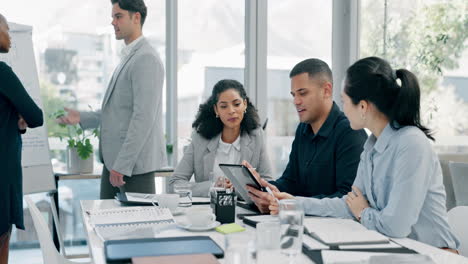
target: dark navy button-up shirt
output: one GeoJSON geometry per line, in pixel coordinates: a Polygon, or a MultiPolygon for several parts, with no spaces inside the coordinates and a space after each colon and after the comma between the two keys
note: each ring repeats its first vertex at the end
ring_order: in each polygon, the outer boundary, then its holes
{"type": "Polygon", "coordinates": [[[348,120],[334,102],[328,117],[316,135],[309,124],[301,123],[298,126],[287,166],[281,177],[275,181],[270,182],[278,187],[280,191],[289,193],[293,195],[300,196],[320,198],[329,197],[341,197],[351,190],[351,186],[354,181],[364,143],[367,139],[367,135],[364,130],[352,130],[348,120]]]}

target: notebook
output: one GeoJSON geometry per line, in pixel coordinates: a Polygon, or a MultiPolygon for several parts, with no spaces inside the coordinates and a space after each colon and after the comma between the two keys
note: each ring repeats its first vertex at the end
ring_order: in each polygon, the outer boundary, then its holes
{"type": "Polygon", "coordinates": [[[380,244],[389,243],[389,238],[373,230],[369,230],[356,221],[349,219],[325,218],[306,218],[304,221],[304,225],[309,235],[323,243],[330,246],[347,245],[374,244],[380,244]]]}
{"type": "MultiPolygon", "coordinates": [[[[120,193],[116,193],[115,199],[117,200],[123,204],[130,205],[152,205],[153,199],[157,205],[157,201],[158,195],[152,194],[143,193],[125,192],[124,194],[120,193]]],[[[192,197],[192,204],[196,205],[205,204],[210,204],[210,198],[206,197],[192,197]]],[[[186,203],[189,198],[185,197],[180,200],[180,203],[186,203]]]]}
{"type": "Polygon", "coordinates": [[[256,224],[262,222],[278,222],[279,220],[278,216],[270,215],[256,215],[252,216],[246,216],[242,219],[244,223],[253,227],[256,227],[256,224]]]}
{"type": "Polygon", "coordinates": [[[106,209],[86,211],[90,218],[90,222],[94,227],[97,234],[103,241],[117,239],[142,238],[153,237],[161,231],[172,228],[175,228],[175,222],[173,217],[168,208],[148,207],[127,207],[123,208],[106,209]]]}

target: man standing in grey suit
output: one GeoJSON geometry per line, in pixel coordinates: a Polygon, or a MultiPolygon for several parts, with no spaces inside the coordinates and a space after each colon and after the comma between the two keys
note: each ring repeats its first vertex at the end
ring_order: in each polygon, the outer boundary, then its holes
{"type": "Polygon", "coordinates": [[[162,89],[164,78],[164,72],[163,65],[159,56],[149,43],[142,35],[142,29],[147,13],[147,9],[143,0],[112,0],[112,22],[117,40],[123,39],[126,45],[123,49],[121,61],[114,72],[103,100],[101,110],[96,112],[81,112],[66,108],[67,114],[56,121],[65,124],[80,124],[83,129],[100,127],[100,142],[99,153],[104,165],[102,173],[100,199],[114,198],[115,193],[119,192],[119,187],[126,191],[149,193],[155,193],[154,178],[154,171],[165,165],[167,161],[162,126],[162,89]]]}

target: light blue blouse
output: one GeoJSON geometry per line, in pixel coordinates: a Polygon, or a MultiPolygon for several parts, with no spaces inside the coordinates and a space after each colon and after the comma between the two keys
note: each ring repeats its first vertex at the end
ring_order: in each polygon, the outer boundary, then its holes
{"type": "MultiPolygon", "coordinates": [[[[387,125],[378,139],[372,134],[366,141],[359,165],[354,185],[358,187],[369,202],[371,207],[364,209],[361,215],[361,223],[369,229],[375,230],[390,237],[407,237],[438,247],[458,248],[459,242],[450,230],[448,223],[445,203],[446,199],[445,189],[442,180],[442,175],[439,161],[428,139],[421,130],[413,126],[409,126],[396,130],[387,125]]],[[[353,218],[352,214],[345,203],[346,195],[341,198],[320,199],[296,197],[302,204],[306,214],[344,218],[353,218]]]]}

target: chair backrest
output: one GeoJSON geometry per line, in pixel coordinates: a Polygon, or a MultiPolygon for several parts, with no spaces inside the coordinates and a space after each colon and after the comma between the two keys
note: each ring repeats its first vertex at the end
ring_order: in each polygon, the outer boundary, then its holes
{"type": "Polygon", "coordinates": [[[448,211],[448,221],[451,229],[460,241],[460,246],[458,250],[461,255],[468,257],[468,220],[467,222],[468,216],[468,206],[458,206],[448,211]]]}
{"type": "Polygon", "coordinates": [[[468,154],[456,153],[451,154],[439,154],[438,156],[441,166],[443,177],[443,183],[445,188],[446,194],[446,202],[447,212],[451,209],[456,206],[453,186],[452,179],[448,164],[450,161],[459,162],[463,162],[468,163],[468,154]]]}
{"type": "Polygon", "coordinates": [[[267,117],[264,122],[262,126],[262,130],[266,130],[268,122],[268,117],[267,117]]]}
{"type": "Polygon", "coordinates": [[[449,162],[449,166],[454,192],[455,202],[456,206],[468,206],[468,163],[449,162]]]}
{"type": "Polygon", "coordinates": [[[33,201],[27,196],[23,196],[28,206],[36,231],[39,241],[41,249],[43,255],[43,259],[44,263],[51,264],[75,264],[64,257],[58,252],[52,239],[52,235],[48,226],[44,218],[39,210],[33,201]]]}

